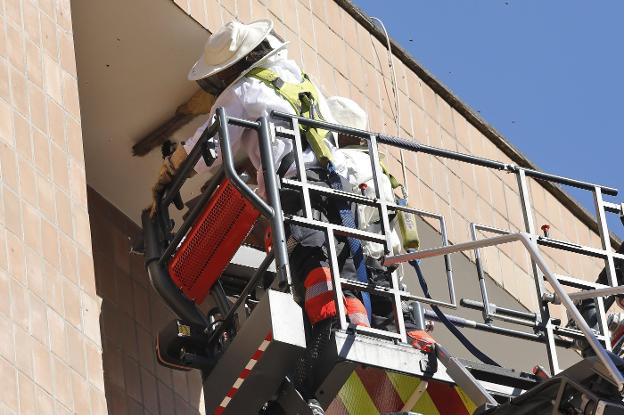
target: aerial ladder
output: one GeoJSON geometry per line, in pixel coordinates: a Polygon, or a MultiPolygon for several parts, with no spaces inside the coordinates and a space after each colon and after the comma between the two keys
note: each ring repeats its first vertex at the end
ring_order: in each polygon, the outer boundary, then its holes
{"type": "Polygon", "coordinates": [[[621,341],[613,350],[606,312],[614,297],[624,293],[619,281],[624,253],[613,251],[605,213],[623,214],[624,207],[604,200],[603,195],[617,195],[616,189],[422,144],[415,141],[368,132],[279,112],[256,120],[233,119],[220,107],[213,124],[207,128],[167,188],[159,195],[157,216],[142,213],[146,264],[152,285],[177,317],[157,335],[155,351],[159,363],[176,370],[201,370],[206,414],[311,414],[292,382],[293,371],[307,346],[305,317],[293,294],[284,224],[292,223],[325,231],[337,310],[338,325],[315,368],[323,377],[315,396],[329,413],[355,413],[344,408],[352,393],[381,372],[394,383],[395,399],[382,409],[356,409],[357,413],[414,414],[420,398],[437,390],[444,401],[436,413],[509,415],[540,414],[624,414],[624,361],[619,356],[621,341]],[[379,144],[470,164],[515,175],[526,229],[513,233],[483,224],[470,224],[472,240],[449,245],[444,216],[384,200],[379,194],[381,175],[379,144]],[[376,189],[376,197],[322,187],[306,179],[300,126],[321,128],[366,140],[376,189]],[[456,358],[440,343],[429,347],[414,347],[407,341],[406,320],[423,330],[440,321],[451,329],[466,328],[545,345],[548,367],[531,370],[532,361],[518,370],[456,358]],[[588,190],[593,193],[602,248],[585,247],[536,233],[528,189],[529,178],[588,190]],[[393,271],[390,283],[383,286],[340,278],[334,236],[347,236],[380,243],[385,247],[384,265],[412,264],[419,268],[417,261],[437,257],[443,261],[449,299],[435,299],[430,296],[421,269],[417,269],[423,295],[409,292],[393,271]],[[512,243],[521,244],[531,259],[538,309],[536,313],[496,306],[490,299],[480,252],[485,248],[512,243]],[[266,199],[260,198],[237,170],[228,135],[232,126],[256,130],[263,166],[274,166],[270,144],[275,135],[293,140],[297,173],[295,178],[279,178],[270,167],[264,168],[266,199]],[[310,202],[312,193],[378,208],[382,232],[372,233],[338,224],[318,221],[313,217],[310,202]],[[389,215],[400,211],[436,222],[442,239],[439,247],[391,255],[389,215]],[[342,299],[344,289],[384,297],[392,303],[392,330],[349,325],[342,299]],[[543,246],[604,260],[605,268],[597,283],[554,273],[539,250],[543,246]],[[481,301],[456,297],[451,254],[473,251],[481,301]],[[216,156],[214,141],[219,140],[222,162],[218,172],[193,201],[183,202],[180,191],[196,163],[202,158],[209,166],[216,156]],[[231,260],[259,219],[270,224],[270,250],[256,251],[256,262],[250,265],[231,260]],[[303,215],[285,215],[280,204],[280,188],[299,191],[303,215]],[[583,359],[563,371],[559,363],[559,352],[583,344],[583,359]],[[566,327],[550,314],[549,303],[564,306],[571,320],[566,327]],[[459,308],[480,310],[483,322],[440,311],[459,308]],[[186,212],[177,225],[171,217],[171,205],[186,212]],[[579,290],[568,294],[567,286],[579,290]],[[484,232],[493,236],[479,238],[484,232]],[[451,407],[453,400],[462,404],[451,407]]]}

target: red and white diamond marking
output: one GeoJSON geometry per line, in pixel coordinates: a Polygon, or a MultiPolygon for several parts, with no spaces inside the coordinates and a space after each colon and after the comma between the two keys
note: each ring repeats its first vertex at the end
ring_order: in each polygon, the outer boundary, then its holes
{"type": "Polygon", "coordinates": [[[251,357],[245,367],[241,372],[239,376],[218,407],[213,413],[215,415],[220,415],[224,412],[226,408],[251,372],[253,368],[260,359],[272,340],[272,333],[269,333],[251,357]]]}

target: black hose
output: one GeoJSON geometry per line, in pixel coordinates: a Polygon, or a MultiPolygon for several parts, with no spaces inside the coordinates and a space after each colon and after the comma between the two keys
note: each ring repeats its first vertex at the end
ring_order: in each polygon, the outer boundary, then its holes
{"type": "MultiPolygon", "coordinates": [[[[430,305],[431,308],[438,317],[439,319],[470,353],[482,362],[486,364],[500,367],[500,365],[481,351],[467,338],[463,334],[446,316],[437,305],[430,305]]],[[[419,264],[418,260],[410,261],[409,262],[415,269],[421,288],[426,298],[432,299],[425,279],[419,264]]]]}

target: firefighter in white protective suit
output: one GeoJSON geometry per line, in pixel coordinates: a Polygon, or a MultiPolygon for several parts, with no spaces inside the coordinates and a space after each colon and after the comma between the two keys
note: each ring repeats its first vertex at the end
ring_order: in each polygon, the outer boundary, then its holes
{"type": "MultiPolygon", "coordinates": [[[[259,20],[248,24],[230,22],[209,37],[202,54],[187,76],[216,98],[208,119],[186,142],[165,159],[153,190],[155,198],[170,181],[178,168],[185,159],[207,126],[213,122],[216,108],[223,107],[227,115],[251,121],[269,115],[274,110],[335,123],[324,97],[293,60],[288,59],[286,45],[272,34],[273,24],[270,20],[259,20]]],[[[324,232],[289,224],[286,229],[294,289],[301,299],[312,331],[311,338],[328,339],[336,313],[324,232]]],[[[302,131],[304,150],[303,157],[309,179],[321,185],[343,188],[349,187],[344,156],[338,151],[335,134],[311,127],[302,131]]],[[[264,197],[264,184],[257,132],[253,130],[230,126],[230,138],[233,152],[238,161],[247,157],[257,174],[258,194],[264,197]]],[[[294,145],[291,139],[276,137],[272,144],[275,171],[282,177],[292,177],[297,173],[292,155],[294,145]]],[[[342,278],[356,278],[364,267],[362,255],[353,255],[354,250],[348,238],[337,237],[337,250],[340,258],[339,267],[342,278]]],[[[345,309],[352,325],[370,326],[369,313],[363,302],[367,295],[344,290],[345,309]]],[[[315,414],[322,414],[322,409],[314,398],[315,384],[314,376],[309,369],[313,362],[308,358],[299,373],[298,388],[315,414]]],[[[312,199],[313,209],[320,219],[334,222],[341,221],[338,209],[324,197],[312,199]]],[[[217,160],[209,167],[201,159],[195,167],[195,173],[214,172],[221,164],[220,150],[216,142],[217,160]]],[[[297,203],[289,204],[289,195],[282,195],[282,207],[286,213],[295,213],[301,209],[297,203]]],[[[342,206],[341,214],[353,206],[342,206]]],[[[152,212],[157,209],[154,202],[152,212]]]]}

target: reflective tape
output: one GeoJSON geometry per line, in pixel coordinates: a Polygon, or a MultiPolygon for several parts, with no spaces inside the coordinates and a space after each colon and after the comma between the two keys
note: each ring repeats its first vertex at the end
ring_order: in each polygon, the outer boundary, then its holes
{"type": "Polygon", "coordinates": [[[253,368],[262,356],[272,339],[272,333],[268,333],[266,337],[253,354],[226,395],[218,407],[214,410],[213,415],[221,415],[229,404],[251,372],[253,368]]]}
{"type": "Polygon", "coordinates": [[[463,391],[455,386],[441,382],[430,380],[427,389],[411,408],[405,408],[406,403],[417,389],[422,381],[418,378],[388,371],[377,368],[369,367],[365,368],[358,368],[354,371],[340,390],[337,396],[326,411],[326,415],[380,415],[391,412],[411,411],[425,415],[467,415],[473,413],[476,407],[467,397],[463,391]]]}

